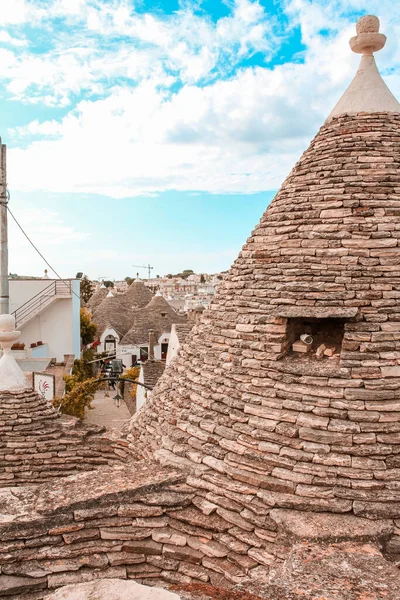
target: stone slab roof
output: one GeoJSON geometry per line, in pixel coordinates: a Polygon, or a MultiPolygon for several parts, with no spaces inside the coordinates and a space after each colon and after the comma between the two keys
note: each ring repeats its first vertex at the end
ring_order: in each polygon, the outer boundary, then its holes
{"type": "MultiPolygon", "coordinates": [[[[400,270],[400,113],[384,108],[379,111],[338,114],[326,121],[281,187],[219,287],[214,300],[177,357],[166,370],[150,400],[131,422],[129,438],[138,457],[158,456],[166,464],[178,461],[211,469],[222,485],[246,483],[256,490],[257,497],[271,507],[392,518],[400,518],[400,495],[391,482],[400,467],[400,355],[399,293],[400,270]],[[292,344],[308,329],[316,339],[336,341],[330,357],[317,358],[315,346],[304,358],[292,351],[292,344]]],[[[354,47],[370,48],[362,37],[354,47]]]]}
{"type": "Polygon", "coordinates": [[[131,326],[134,319],[134,310],[129,308],[125,303],[122,295],[119,296],[110,296],[105,298],[93,313],[93,320],[98,326],[98,335],[101,335],[108,328],[113,328],[118,334],[121,340],[131,326]]]}
{"type": "Polygon", "coordinates": [[[126,345],[134,344],[139,345],[148,343],[149,334],[149,330],[153,329],[156,341],[165,332],[170,332],[173,323],[185,323],[187,320],[186,316],[179,316],[162,296],[154,296],[145,308],[135,311],[130,329],[123,338],[121,343],[126,345]]]}
{"type": "Polygon", "coordinates": [[[186,323],[178,323],[174,324],[175,330],[179,341],[181,345],[184,343],[192,329],[193,329],[194,323],[192,322],[188,322],[186,323]]]}
{"type": "Polygon", "coordinates": [[[106,297],[109,291],[106,287],[101,287],[92,295],[87,304],[88,308],[90,308],[93,313],[101,303],[106,297]]]}
{"type": "Polygon", "coordinates": [[[142,281],[137,279],[138,280],[133,281],[126,292],[122,295],[124,304],[130,308],[142,308],[146,306],[151,300],[153,296],[150,290],[146,287],[142,281]]]}
{"type": "Polygon", "coordinates": [[[165,361],[147,360],[142,366],[144,378],[144,383],[151,388],[154,388],[157,382],[163,373],[165,369],[165,361]]]}

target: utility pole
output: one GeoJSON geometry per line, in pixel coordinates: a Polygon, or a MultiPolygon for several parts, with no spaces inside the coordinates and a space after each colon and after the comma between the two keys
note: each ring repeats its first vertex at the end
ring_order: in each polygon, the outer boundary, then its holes
{"type": "Polygon", "coordinates": [[[9,291],[8,268],[8,236],[7,213],[7,205],[8,201],[7,192],[6,152],[6,145],[2,144],[0,139],[0,314],[9,314],[9,291]]]}

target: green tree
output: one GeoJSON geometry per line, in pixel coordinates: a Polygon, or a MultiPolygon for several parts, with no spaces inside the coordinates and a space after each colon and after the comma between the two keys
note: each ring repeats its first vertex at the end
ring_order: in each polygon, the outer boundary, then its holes
{"type": "Polygon", "coordinates": [[[203,284],[206,282],[204,275],[205,274],[201,274],[200,279],[200,283],[203,284]]]}
{"type": "Polygon", "coordinates": [[[113,282],[109,280],[103,282],[105,287],[108,288],[114,288],[114,282],[113,282]]]}
{"type": "Polygon", "coordinates": [[[128,276],[126,277],[125,278],[126,283],[127,281],[128,286],[129,286],[133,283],[134,279],[128,276]]]}
{"type": "Polygon", "coordinates": [[[90,314],[85,308],[81,308],[80,313],[80,333],[83,345],[86,346],[94,341],[98,330],[97,324],[93,322],[90,314]]]}
{"type": "Polygon", "coordinates": [[[93,294],[95,290],[95,286],[93,282],[86,276],[88,275],[85,275],[81,278],[80,283],[80,291],[81,301],[85,304],[87,303],[93,294]]]}
{"type": "Polygon", "coordinates": [[[187,279],[187,277],[194,273],[194,271],[190,269],[186,269],[180,274],[179,274],[182,278],[187,279]]]}

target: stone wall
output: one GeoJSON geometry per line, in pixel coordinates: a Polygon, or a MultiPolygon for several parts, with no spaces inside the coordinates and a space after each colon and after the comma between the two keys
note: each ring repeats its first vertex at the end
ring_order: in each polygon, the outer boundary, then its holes
{"type": "MultiPolygon", "coordinates": [[[[59,586],[105,578],[134,579],[143,584],[158,586],[204,584],[226,588],[256,586],[277,574],[279,583],[297,554],[304,553],[307,540],[313,542],[302,559],[308,564],[312,556],[340,556],[341,562],[362,556],[364,561],[373,559],[378,571],[377,582],[387,571],[393,579],[396,570],[383,560],[380,550],[391,553],[392,560],[398,559],[400,535],[400,521],[370,521],[349,516],[307,515],[272,509],[265,501],[262,493],[253,485],[231,481],[208,470],[201,480],[194,474],[166,467],[160,472],[159,463],[148,463],[109,468],[64,479],[59,486],[45,485],[35,490],[24,488],[0,491],[0,506],[2,517],[0,527],[0,595],[22,600],[38,600],[59,586]],[[315,543],[333,545],[329,548],[312,549],[315,543]]],[[[368,578],[368,568],[361,578],[365,580],[361,588],[372,596],[373,586],[368,578]]],[[[353,589],[351,572],[345,575],[348,589],[353,589]]]]}
{"type": "Polygon", "coordinates": [[[126,441],[113,439],[106,434],[104,427],[84,425],[79,419],[58,415],[52,406],[31,389],[21,393],[4,392],[0,393],[0,487],[40,484],[55,478],[64,477],[82,471],[95,469],[101,466],[125,461],[130,454],[126,441]]]}

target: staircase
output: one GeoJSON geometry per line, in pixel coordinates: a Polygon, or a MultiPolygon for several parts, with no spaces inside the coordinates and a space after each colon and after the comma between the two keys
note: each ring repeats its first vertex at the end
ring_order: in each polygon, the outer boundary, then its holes
{"type": "Polygon", "coordinates": [[[56,300],[62,298],[68,298],[72,297],[72,285],[70,280],[57,280],[51,282],[48,286],[25,303],[11,314],[15,317],[16,329],[20,329],[28,322],[41,312],[52,303],[56,300]]]}

